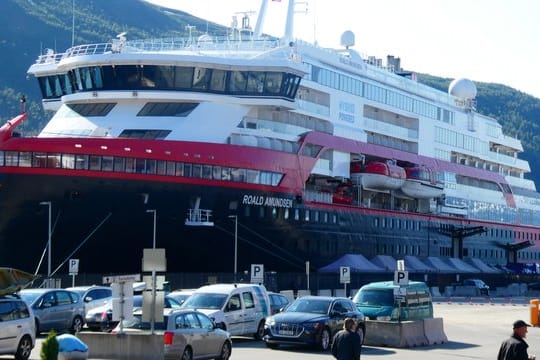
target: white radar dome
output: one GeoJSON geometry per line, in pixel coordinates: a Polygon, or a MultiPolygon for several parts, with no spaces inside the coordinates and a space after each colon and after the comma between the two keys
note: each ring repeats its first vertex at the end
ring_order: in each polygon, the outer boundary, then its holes
{"type": "Polygon", "coordinates": [[[449,86],[448,93],[461,99],[474,99],[477,94],[477,90],[476,86],[473,81],[465,78],[459,78],[461,79],[456,79],[451,82],[449,86]]]}
{"type": "Polygon", "coordinates": [[[340,40],[341,45],[347,48],[351,47],[355,45],[355,36],[353,32],[348,30],[342,33],[340,40]]]}

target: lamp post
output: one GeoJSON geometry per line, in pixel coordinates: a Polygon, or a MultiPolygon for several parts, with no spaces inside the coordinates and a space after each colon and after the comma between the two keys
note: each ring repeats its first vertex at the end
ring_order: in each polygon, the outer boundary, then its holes
{"type": "Polygon", "coordinates": [[[155,250],[156,246],[156,223],[157,211],[154,209],[149,209],[151,210],[146,210],[147,213],[153,213],[153,247],[155,250]]]}
{"type": "MultiPolygon", "coordinates": [[[[48,240],[47,244],[48,260],[47,281],[50,283],[51,271],[51,253],[52,249],[51,238],[51,211],[52,205],[51,201],[46,201],[38,203],[41,205],[47,205],[48,207],[48,240]]],[[[48,283],[48,288],[50,285],[50,284],[49,285],[48,283]]]]}
{"type": "Polygon", "coordinates": [[[228,217],[232,219],[233,218],[234,218],[235,224],[235,232],[234,251],[234,281],[236,281],[237,269],[237,253],[238,233],[237,231],[238,219],[237,215],[229,215],[228,217]]]}

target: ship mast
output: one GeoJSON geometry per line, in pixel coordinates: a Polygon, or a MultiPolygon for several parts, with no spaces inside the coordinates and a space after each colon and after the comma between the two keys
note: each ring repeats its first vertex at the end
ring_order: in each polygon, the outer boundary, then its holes
{"type": "MultiPolygon", "coordinates": [[[[288,5],[286,24],[285,29],[285,33],[282,39],[283,43],[287,43],[293,41],[294,19],[294,12],[295,0],[289,0],[288,5]]],[[[262,0],[257,21],[254,32],[255,39],[259,39],[261,37],[267,10],[268,0],[262,0]]]]}

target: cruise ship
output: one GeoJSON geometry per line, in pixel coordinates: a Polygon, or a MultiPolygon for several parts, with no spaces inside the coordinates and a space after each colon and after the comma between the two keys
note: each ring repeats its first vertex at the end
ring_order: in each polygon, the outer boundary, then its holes
{"type": "Polygon", "coordinates": [[[402,70],[399,57],[389,56],[384,60],[362,55],[354,50],[354,33],[345,31],[332,50],[294,38],[294,0],[289,2],[283,38],[264,36],[262,27],[268,1],[262,0],[255,29],[234,25],[227,36],[131,40],[124,33],[108,43],[73,46],[62,53],[46,50],[28,70],[41,89],[44,108],[55,114],[37,136],[25,136],[16,129],[28,117],[24,110],[0,127],[0,264],[12,267],[43,272],[46,254],[50,273],[68,273],[68,259],[79,259],[79,271],[89,273],[140,272],[143,249],[157,247],[166,250],[168,272],[245,272],[253,264],[263,264],[266,271],[303,272],[308,263],[313,272],[347,255],[357,255],[367,259],[409,259],[410,268],[420,263],[435,272],[496,272],[513,265],[539,262],[540,198],[532,181],[525,178],[531,167],[517,156],[524,150],[519,140],[504,134],[497,120],[476,112],[476,86],[470,79],[454,79],[446,93],[420,84],[413,72],[402,70]]]}

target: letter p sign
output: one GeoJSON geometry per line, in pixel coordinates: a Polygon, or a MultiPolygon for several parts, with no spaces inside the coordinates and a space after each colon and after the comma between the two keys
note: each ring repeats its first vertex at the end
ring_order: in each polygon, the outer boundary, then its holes
{"type": "Polygon", "coordinates": [[[408,285],[408,271],[395,271],[394,276],[394,285],[405,286],[403,285],[408,285]]]}
{"type": "Polygon", "coordinates": [[[341,268],[340,266],[340,283],[345,284],[350,283],[350,267],[346,267],[342,266],[341,268]]]}
{"type": "Polygon", "coordinates": [[[251,283],[260,284],[264,283],[264,265],[262,264],[251,264],[251,283]]]}

